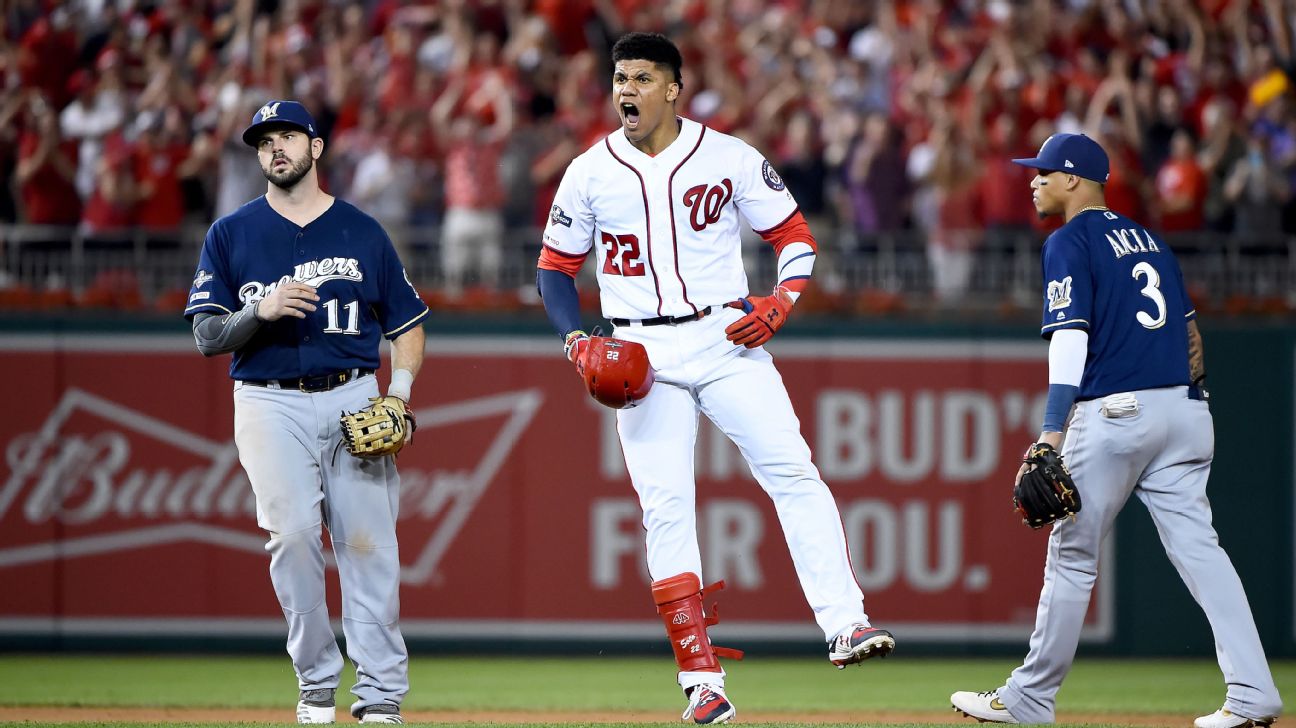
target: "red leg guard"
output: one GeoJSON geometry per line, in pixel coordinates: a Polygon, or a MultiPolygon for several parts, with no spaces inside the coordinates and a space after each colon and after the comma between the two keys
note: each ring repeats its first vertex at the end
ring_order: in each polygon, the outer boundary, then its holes
{"type": "MultiPolygon", "coordinates": [[[[737,650],[712,646],[706,632],[707,627],[718,622],[718,616],[707,616],[704,611],[703,598],[704,594],[723,588],[723,581],[710,585],[703,591],[698,575],[688,572],[654,582],[651,586],[658,613],[662,618],[680,670],[686,672],[720,672],[719,656],[741,660],[743,653],[737,650]]],[[[713,603],[713,613],[717,609],[713,603]]]]}

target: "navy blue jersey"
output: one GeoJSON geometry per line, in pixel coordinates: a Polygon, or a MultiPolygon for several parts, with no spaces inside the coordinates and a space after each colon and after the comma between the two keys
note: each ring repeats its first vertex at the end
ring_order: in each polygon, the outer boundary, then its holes
{"type": "Polygon", "coordinates": [[[379,223],[350,204],[336,198],[330,208],[303,228],[273,210],[263,195],[212,224],[206,238],[185,311],[189,319],[198,313],[229,314],[272,293],[277,286],[299,281],[317,288],[317,309],[302,319],[289,316],[263,324],[250,341],[232,354],[230,377],[240,380],[261,380],[313,376],[353,368],[378,369],[380,335],[393,339],[419,323],[429,312],[408,278],[390,240],[379,223]]]}
{"type": "Polygon", "coordinates": [[[1042,260],[1045,288],[1042,334],[1046,339],[1059,329],[1080,329],[1088,331],[1088,353],[1078,397],[1081,401],[1120,392],[1189,384],[1187,322],[1195,317],[1176,258],[1163,241],[1127,217],[1103,208],[1081,212],[1048,237],[1043,249],[1042,260]]]}

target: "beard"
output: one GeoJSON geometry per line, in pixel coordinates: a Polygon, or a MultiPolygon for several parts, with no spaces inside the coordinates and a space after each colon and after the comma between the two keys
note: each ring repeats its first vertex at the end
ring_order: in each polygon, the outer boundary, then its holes
{"type": "Polygon", "coordinates": [[[304,158],[296,162],[284,157],[290,164],[287,169],[280,171],[274,170],[274,164],[277,160],[272,158],[269,167],[263,167],[263,174],[269,182],[284,190],[290,190],[304,178],[313,168],[313,157],[308,153],[304,158]]]}

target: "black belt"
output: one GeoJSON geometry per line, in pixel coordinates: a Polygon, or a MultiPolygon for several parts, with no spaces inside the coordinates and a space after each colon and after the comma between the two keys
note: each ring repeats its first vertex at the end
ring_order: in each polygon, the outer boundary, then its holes
{"type": "MultiPolygon", "coordinates": [[[[1187,398],[1191,400],[1209,402],[1210,394],[1203,384],[1191,384],[1187,386],[1187,398]]],[[[1090,398],[1077,399],[1077,402],[1092,401],[1100,397],[1088,397],[1090,398]]],[[[1156,390],[1161,388],[1152,388],[1156,390]]]]}
{"type": "Polygon", "coordinates": [[[712,305],[700,309],[694,313],[688,315],[672,317],[664,316],[639,320],[635,320],[620,318],[610,318],[609,321],[615,326],[623,326],[632,325],[643,326],[674,325],[694,321],[702,318],[714,311],[721,309],[725,305],[712,305]]]}
{"type": "Polygon", "coordinates": [[[250,380],[243,380],[246,385],[265,387],[276,387],[282,389],[294,389],[307,393],[328,391],[356,379],[373,374],[375,370],[367,369],[351,369],[328,374],[296,378],[258,381],[250,380]]]}

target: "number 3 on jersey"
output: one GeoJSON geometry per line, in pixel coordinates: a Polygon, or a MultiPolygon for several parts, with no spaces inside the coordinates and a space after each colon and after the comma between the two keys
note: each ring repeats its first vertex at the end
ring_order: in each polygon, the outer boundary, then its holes
{"type": "Polygon", "coordinates": [[[632,234],[615,235],[604,231],[600,234],[602,242],[605,247],[605,256],[602,272],[609,275],[632,276],[643,276],[645,273],[644,264],[639,260],[640,252],[638,237],[632,234]]]}
{"type": "Polygon", "coordinates": [[[1167,310],[1165,298],[1159,289],[1160,277],[1155,268],[1149,263],[1145,261],[1135,265],[1132,271],[1132,276],[1136,279],[1146,276],[1146,284],[1139,293],[1152,300],[1156,307],[1156,318],[1143,311],[1137,311],[1136,316],[1137,321],[1147,329],[1157,329],[1166,323],[1167,310]]]}

